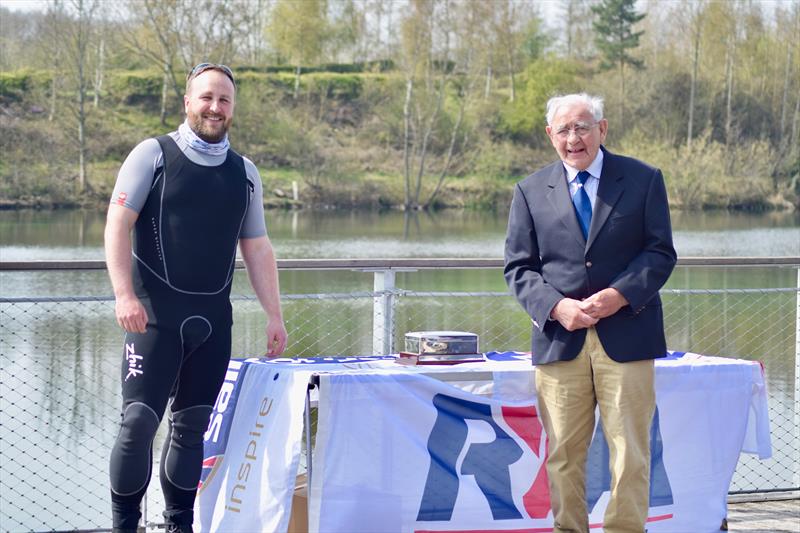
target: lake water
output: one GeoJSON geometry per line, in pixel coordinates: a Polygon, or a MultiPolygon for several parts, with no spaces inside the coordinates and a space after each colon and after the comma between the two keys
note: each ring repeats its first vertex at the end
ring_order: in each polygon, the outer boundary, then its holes
{"type": "MultiPolygon", "coordinates": [[[[109,527],[106,463],[118,420],[120,332],[113,319],[113,302],[82,299],[72,302],[21,302],[0,304],[0,404],[0,529],[12,531],[109,527]]],[[[683,267],[675,269],[664,294],[668,343],[671,349],[763,361],[768,381],[775,457],[764,462],[744,455],[731,490],[760,490],[798,485],[792,466],[798,463],[794,367],[798,275],[795,268],[735,268],[683,267]]],[[[270,235],[279,258],[502,257],[506,212],[446,211],[437,213],[365,212],[275,212],[266,213],[270,235]]],[[[530,322],[508,295],[501,273],[495,270],[438,270],[397,273],[397,286],[408,291],[435,291],[453,294],[431,298],[408,293],[397,300],[395,338],[399,343],[403,332],[420,329],[462,329],[478,332],[483,350],[528,350],[530,322]],[[488,295],[456,296],[466,291],[485,291],[488,295]]],[[[292,339],[287,355],[364,354],[372,351],[373,275],[356,271],[317,272],[287,271],[280,274],[286,321],[292,339]],[[339,299],[319,299],[319,293],[339,293],[339,299]]],[[[800,214],[673,213],[674,237],[679,256],[800,256],[800,214]]],[[[89,211],[0,211],[0,261],[102,259],[103,213],[89,211]]],[[[105,271],[75,272],[0,272],[0,295],[5,298],[110,296],[111,291],[105,271]]],[[[234,355],[263,354],[263,316],[255,301],[235,301],[234,355]]],[[[161,512],[160,492],[155,482],[150,489],[151,521],[161,512]]],[[[236,273],[233,293],[251,295],[244,273],[236,273]]]]}
{"type": "MultiPolygon", "coordinates": [[[[279,257],[288,258],[502,257],[507,212],[445,210],[437,213],[419,213],[352,211],[271,211],[266,214],[269,233],[279,257]]],[[[674,240],[679,256],[800,256],[800,213],[733,213],[716,211],[712,212],[673,212],[674,240]]],[[[59,211],[0,211],[0,259],[5,261],[40,260],[103,259],[102,242],[104,214],[96,211],[63,210],[59,211]]]]}

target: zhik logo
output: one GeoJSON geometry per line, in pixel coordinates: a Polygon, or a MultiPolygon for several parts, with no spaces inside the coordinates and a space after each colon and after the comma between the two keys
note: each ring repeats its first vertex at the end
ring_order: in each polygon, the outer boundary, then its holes
{"type": "Polygon", "coordinates": [[[125,345],[125,354],[128,365],[128,373],[126,376],[124,381],[126,381],[130,378],[143,374],[143,366],[142,361],[143,357],[140,355],[135,353],[135,348],[134,343],[129,343],[125,345]]]}
{"type": "MultiPolygon", "coordinates": [[[[506,520],[526,518],[545,519],[551,510],[545,462],[547,443],[535,406],[512,407],[505,406],[501,408],[502,425],[495,420],[490,405],[440,394],[432,399],[438,415],[429,436],[427,447],[431,461],[417,517],[418,521],[450,521],[453,515],[462,475],[471,475],[487,502],[494,520],[506,520]],[[539,467],[522,498],[522,510],[514,501],[510,469],[526,452],[519,443],[524,444],[539,460],[539,467]],[[495,438],[492,442],[468,443],[468,421],[484,421],[494,430],[495,438]],[[456,463],[467,445],[459,471],[456,463]],[[517,438],[509,434],[503,427],[511,428],[517,438]]],[[[592,441],[587,462],[587,508],[591,514],[604,492],[609,491],[611,478],[608,462],[609,452],[602,426],[598,422],[592,441]]],[[[651,471],[650,508],[673,504],[672,492],[663,462],[663,448],[659,426],[658,411],[656,411],[651,430],[651,471]]]]}

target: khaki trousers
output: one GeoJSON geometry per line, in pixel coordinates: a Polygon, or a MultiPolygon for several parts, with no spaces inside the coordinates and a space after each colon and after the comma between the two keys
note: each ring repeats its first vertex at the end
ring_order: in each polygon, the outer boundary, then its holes
{"type": "Polygon", "coordinates": [[[600,415],[610,454],[611,492],[604,518],[604,533],[643,533],[646,522],[649,502],[650,447],[650,430],[655,407],[654,360],[619,363],[609,358],[602,347],[594,328],[589,328],[584,347],[576,359],[536,366],[535,379],[540,416],[549,440],[546,467],[548,474],[554,520],[554,533],[589,533],[589,525],[585,491],[585,474],[587,455],[595,424],[595,405],[599,406],[600,415]]]}

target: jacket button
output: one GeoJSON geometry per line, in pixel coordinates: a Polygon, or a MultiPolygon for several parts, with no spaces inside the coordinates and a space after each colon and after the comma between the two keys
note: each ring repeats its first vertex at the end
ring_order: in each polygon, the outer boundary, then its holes
{"type": "Polygon", "coordinates": [[[591,268],[592,266],[592,262],[590,261],[586,261],[585,265],[587,268],[591,268]]]}

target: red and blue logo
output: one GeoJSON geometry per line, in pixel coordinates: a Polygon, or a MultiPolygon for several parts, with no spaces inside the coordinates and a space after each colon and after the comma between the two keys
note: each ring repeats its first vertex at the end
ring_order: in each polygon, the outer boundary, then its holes
{"type": "MultiPolygon", "coordinates": [[[[417,533],[427,533],[435,531],[454,531],[448,523],[453,517],[463,476],[471,476],[488,504],[493,521],[528,519],[545,520],[551,511],[549,488],[545,464],[547,446],[546,437],[534,405],[518,407],[503,406],[496,421],[491,405],[437,393],[432,400],[438,414],[427,442],[430,464],[416,522],[426,522],[425,529],[417,529],[417,533]],[[519,476],[512,482],[512,467],[526,454],[534,454],[539,468],[525,479],[521,498],[514,498],[520,491],[519,476]],[[490,426],[495,438],[489,442],[468,442],[468,423],[483,422],[490,426]],[[436,529],[435,523],[441,523],[442,529],[436,529]]],[[[652,508],[673,505],[672,491],[663,461],[663,446],[660,433],[658,412],[656,410],[651,430],[650,522],[673,518],[671,513],[652,513],[652,508]]],[[[610,492],[609,452],[602,425],[598,422],[590,447],[587,463],[587,508],[591,514],[605,492],[610,492]]],[[[519,529],[469,529],[470,533],[550,532],[552,528],[519,529]]],[[[590,524],[594,528],[603,524],[590,524]]]]}

